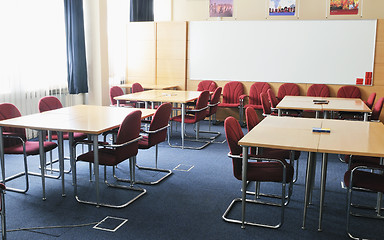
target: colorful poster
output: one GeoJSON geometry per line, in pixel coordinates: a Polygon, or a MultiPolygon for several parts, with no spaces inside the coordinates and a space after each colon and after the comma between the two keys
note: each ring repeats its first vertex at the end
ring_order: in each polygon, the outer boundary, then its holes
{"type": "Polygon", "coordinates": [[[269,8],[269,16],[291,16],[295,15],[296,4],[296,0],[268,0],[270,1],[269,8]]]}
{"type": "Polygon", "coordinates": [[[330,0],[330,15],[356,15],[358,14],[359,4],[360,0],[330,0]]]}
{"type": "Polygon", "coordinates": [[[210,17],[232,17],[233,15],[233,0],[210,0],[210,7],[209,9],[210,17]]]}

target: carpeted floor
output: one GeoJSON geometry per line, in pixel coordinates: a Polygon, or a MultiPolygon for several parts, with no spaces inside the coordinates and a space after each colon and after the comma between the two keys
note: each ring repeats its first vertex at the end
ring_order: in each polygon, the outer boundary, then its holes
{"type": "MultiPolygon", "coordinates": [[[[336,155],[330,155],[329,159],[322,232],[317,232],[318,216],[320,169],[320,154],[317,158],[316,184],[313,195],[313,203],[309,208],[307,219],[306,230],[301,230],[303,210],[306,153],[301,153],[298,182],[294,185],[292,199],[285,212],[285,224],[279,229],[275,230],[248,226],[241,230],[240,225],[224,222],[221,217],[233,198],[241,196],[241,182],[235,179],[232,172],[232,161],[227,157],[228,149],[227,143],[221,144],[212,144],[202,150],[194,150],[170,148],[166,142],[159,145],[159,167],[174,170],[172,175],[158,185],[150,186],[139,185],[148,191],[145,195],[130,205],[122,209],[114,209],[81,204],[75,201],[71,173],[65,176],[66,197],[61,197],[61,180],[46,179],[47,201],[42,201],[41,181],[39,177],[30,176],[30,190],[25,194],[6,192],[6,220],[8,239],[168,239],[323,239],[348,239],[346,232],[346,193],[341,184],[347,165],[339,161],[336,155]],[[113,217],[101,224],[102,228],[112,229],[125,219],[128,220],[114,232],[92,228],[108,216],[113,217]]],[[[383,221],[360,219],[353,219],[352,228],[357,234],[377,239],[384,239],[383,221]]],[[[80,163],[78,169],[79,196],[85,199],[94,199],[94,185],[89,180],[88,164],[80,163]]],[[[247,220],[274,221],[278,219],[279,209],[260,205],[253,209],[247,207],[247,220]]],[[[132,191],[107,188],[100,180],[102,200],[111,202],[120,203],[132,196],[132,191]]],[[[154,149],[139,151],[137,158],[139,165],[153,166],[155,153],[154,149]]],[[[7,175],[21,168],[22,164],[21,157],[6,156],[7,175]]],[[[375,195],[364,193],[356,195],[358,201],[375,204],[375,195]]],[[[153,179],[160,175],[136,170],[136,179],[153,179]]],[[[273,184],[262,184],[261,190],[267,192],[279,191],[279,185],[273,184]]],[[[128,162],[123,162],[116,172],[121,176],[128,176],[128,162]]],[[[29,157],[30,171],[37,171],[38,157],[29,157]]],[[[225,140],[223,124],[212,127],[222,133],[220,140],[225,140]]],[[[237,206],[230,216],[240,216],[240,206],[237,206]]],[[[22,178],[6,184],[22,186],[22,178]]],[[[174,134],[173,143],[177,143],[178,134],[174,134]]],[[[112,169],[108,169],[108,176],[111,176],[112,169]]],[[[187,131],[192,134],[192,129],[188,126],[187,131]]],[[[105,170],[100,168],[101,177],[105,170]]],[[[207,122],[201,128],[207,129],[207,122]]],[[[66,169],[70,165],[66,160],[66,169]]]]}

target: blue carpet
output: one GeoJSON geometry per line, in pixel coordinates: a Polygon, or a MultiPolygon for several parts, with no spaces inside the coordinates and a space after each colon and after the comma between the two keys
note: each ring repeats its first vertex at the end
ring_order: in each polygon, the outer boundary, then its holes
{"type": "MultiPolygon", "coordinates": [[[[47,201],[42,201],[41,181],[39,177],[30,176],[30,190],[25,194],[6,192],[6,215],[8,234],[8,239],[170,239],[342,239],[348,239],[346,232],[346,191],[340,187],[347,165],[339,161],[336,155],[330,155],[329,159],[322,232],[317,231],[318,218],[319,190],[321,155],[317,157],[316,183],[313,196],[313,203],[309,208],[307,219],[306,230],[301,229],[302,222],[306,160],[307,153],[301,153],[298,182],[294,185],[292,199],[285,212],[285,223],[280,229],[274,230],[248,226],[242,230],[239,225],[225,222],[220,218],[233,198],[241,196],[241,182],[235,179],[232,172],[232,161],[227,157],[228,149],[227,144],[212,144],[202,150],[194,150],[170,148],[167,143],[159,144],[159,168],[173,169],[181,163],[180,170],[175,170],[171,176],[160,184],[152,186],[139,185],[147,190],[147,194],[124,209],[113,209],[80,204],[75,200],[70,174],[65,175],[66,197],[61,197],[61,180],[46,179],[47,201]],[[93,229],[93,225],[109,216],[129,220],[115,232],[93,229]],[[14,231],[14,229],[42,227],[45,229],[14,231]],[[71,226],[64,228],[48,228],[52,226],[66,226],[71,226]],[[85,226],[73,226],[82,224],[90,224],[85,226]],[[190,171],[183,171],[191,167],[190,171]]],[[[352,228],[357,234],[378,239],[384,239],[383,221],[360,219],[353,219],[352,228]]],[[[79,193],[81,197],[89,199],[94,198],[93,183],[88,181],[89,175],[88,164],[78,164],[79,193]]],[[[254,209],[247,208],[247,218],[265,221],[273,221],[277,215],[276,209],[265,206],[258,206],[254,209]]],[[[100,181],[102,200],[121,203],[133,194],[129,191],[109,189],[100,181]]],[[[153,166],[155,148],[140,151],[137,158],[139,165],[153,166]]],[[[7,155],[6,160],[7,174],[21,168],[21,157],[7,155]]],[[[359,201],[375,204],[375,195],[364,193],[358,195],[359,201]]],[[[150,179],[160,175],[136,170],[137,179],[145,178],[150,179]]],[[[262,191],[268,192],[279,191],[279,185],[271,184],[262,184],[262,191]]],[[[118,167],[118,175],[128,177],[127,161],[118,167]]],[[[30,170],[37,171],[38,157],[29,157],[30,170]]],[[[219,124],[212,129],[222,132],[220,140],[225,138],[223,126],[219,124]]],[[[230,216],[240,216],[240,206],[237,206],[230,216]]],[[[13,186],[23,184],[20,179],[7,183],[13,186]]],[[[207,129],[207,123],[203,123],[202,128],[207,129]]],[[[177,132],[172,140],[177,142],[177,132]]],[[[112,169],[107,169],[109,177],[112,169]]],[[[192,134],[190,126],[187,131],[192,134]]],[[[100,168],[101,177],[104,170],[100,168]]],[[[69,164],[66,160],[66,169],[69,164]]]]}

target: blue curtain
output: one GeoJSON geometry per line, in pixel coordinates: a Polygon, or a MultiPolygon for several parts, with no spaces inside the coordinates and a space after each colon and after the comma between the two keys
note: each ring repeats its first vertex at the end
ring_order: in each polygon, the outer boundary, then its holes
{"type": "Polygon", "coordinates": [[[130,22],[147,21],[154,21],[153,2],[153,0],[131,0],[130,3],[130,22]]]}
{"type": "Polygon", "coordinates": [[[66,43],[67,47],[67,63],[68,81],[68,85],[69,93],[71,94],[88,93],[87,72],[86,56],[85,47],[84,26],[83,11],[83,0],[64,0],[65,8],[66,43]]]}

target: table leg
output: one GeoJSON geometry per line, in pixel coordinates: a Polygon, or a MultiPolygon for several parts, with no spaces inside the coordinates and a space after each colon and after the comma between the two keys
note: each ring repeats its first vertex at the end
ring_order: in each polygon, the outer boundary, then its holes
{"type": "Polygon", "coordinates": [[[184,134],[185,128],[184,130],[185,114],[185,103],[182,103],[181,106],[181,119],[182,117],[181,124],[181,133],[182,145],[182,149],[184,149],[184,134]]]}
{"type": "Polygon", "coordinates": [[[76,170],[74,166],[75,159],[74,148],[74,134],[73,132],[69,132],[69,146],[70,152],[69,150],[70,158],[70,163],[72,171],[72,184],[76,183],[75,182],[76,170]]]}
{"type": "Polygon", "coordinates": [[[366,111],[364,114],[364,121],[368,121],[368,113],[366,111]]]}
{"type": "Polygon", "coordinates": [[[320,115],[318,114],[320,114],[319,111],[316,111],[316,115],[315,118],[318,119],[320,115]]]}
{"type": "Polygon", "coordinates": [[[98,147],[98,135],[96,134],[94,135],[92,135],[93,141],[94,160],[94,172],[95,176],[96,194],[96,206],[99,207],[100,200],[99,199],[99,170],[98,147]]]}
{"type": "Polygon", "coordinates": [[[324,117],[322,118],[327,119],[328,117],[328,111],[324,111],[324,117]]]}
{"type": "Polygon", "coordinates": [[[243,154],[242,173],[242,215],[241,220],[242,218],[242,223],[241,228],[243,228],[244,230],[245,226],[244,224],[245,222],[245,215],[246,197],[246,189],[247,183],[246,179],[247,173],[248,153],[248,148],[247,146],[243,146],[243,154]]]}
{"type": "Polygon", "coordinates": [[[307,166],[306,172],[305,191],[304,205],[303,218],[302,229],[305,229],[306,216],[307,212],[307,206],[308,208],[311,192],[312,187],[312,183],[313,175],[312,177],[313,172],[312,170],[313,166],[315,163],[315,154],[317,153],[311,152],[308,153],[307,166]]]}
{"type": "Polygon", "coordinates": [[[59,164],[60,174],[62,181],[62,196],[64,197],[66,196],[65,191],[64,173],[64,158],[63,141],[63,132],[57,132],[58,136],[58,142],[59,160],[59,164]]]}
{"type": "Polygon", "coordinates": [[[281,116],[281,111],[283,110],[279,109],[278,110],[278,116],[281,116]]]}
{"type": "Polygon", "coordinates": [[[46,200],[45,187],[45,170],[46,164],[44,148],[44,132],[41,130],[38,131],[39,141],[39,147],[40,161],[41,171],[42,187],[43,195],[42,199],[45,200],[46,200]]]}
{"type": "Polygon", "coordinates": [[[324,201],[325,190],[326,182],[327,165],[328,159],[328,153],[323,153],[322,161],[321,178],[321,184],[320,201],[319,216],[319,220],[318,231],[322,231],[322,217],[324,201]]]}
{"type": "Polygon", "coordinates": [[[117,107],[120,107],[120,100],[117,100],[117,107]]]}
{"type": "Polygon", "coordinates": [[[5,166],[4,153],[3,132],[3,127],[0,127],[0,159],[1,163],[2,179],[3,183],[5,183],[5,166]]]}

